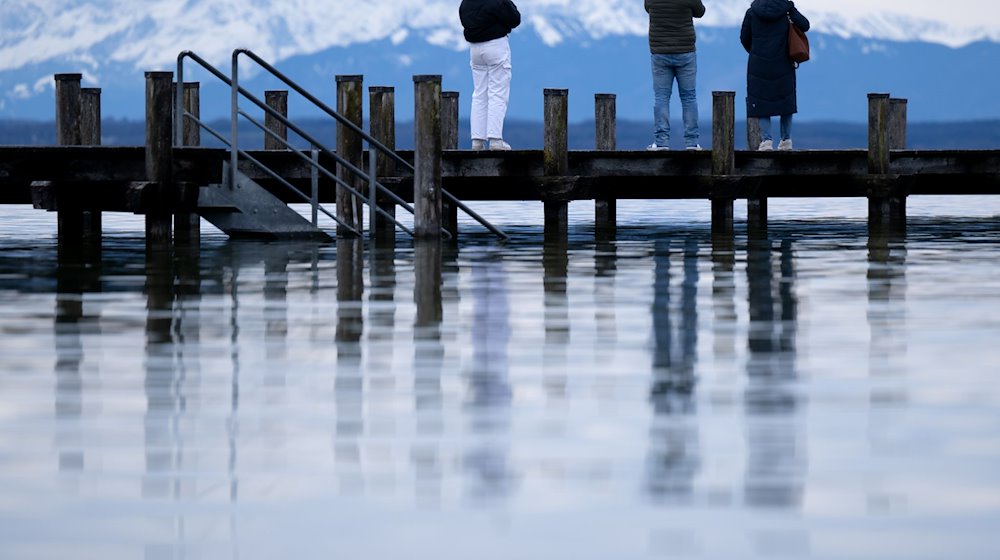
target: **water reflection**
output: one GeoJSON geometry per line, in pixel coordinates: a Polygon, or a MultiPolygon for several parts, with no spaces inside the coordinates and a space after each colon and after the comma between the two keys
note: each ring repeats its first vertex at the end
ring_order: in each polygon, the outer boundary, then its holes
{"type": "Polygon", "coordinates": [[[561,400],[566,396],[567,378],[567,348],[570,338],[567,286],[568,262],[568,245],[564,239],[554,236],[545,240],[542,257],[543,270],[545,347],[542,364],[544,385],[549,398],[553,400],[561,400]]]}
{"type": "Polygon", "coordinates": [[[340,491],[345,494],[362,494],[365,489],[365,478],[362,459],[362,439],[365,429],[365,388],[362,364],[362,337],[364,329],[363,299],[364,289],[364,245],[362,239],[341,237],[336,241],[336,280],[337,318],[335,338],[336,350],[336,367],[334,379],[335,431],[333,444],[340,491]]]}
{"type": "Polygon", "coordinates": [[[902,370],[902,359],[907,351],[905,334],[906,324],[906,278],[905,274],[907,254],[905,230],[874,228],[870,233],[868,241],[868,269],[867,273],[868,295],[867,319],[870,331],[870,353],[869,366],[873,374],[883,374],[896,373],[902,370]]]}
{"type": "Polygon", "coordinates": [[[698,325],[697,301],[698,269],[698,243],[691,238],[685,242],[681,257],[682,273],[679,287],[680,301],[675,304],[672,300],[671,245],[667,242],[657,243],[654,255],[654,272],[652,316],[653,330],[652,368],[653,378],[650,394],[654,415],[649,454],[648,491],[654,499],[686,504],[692,500],[694,480],[700,468],[699,434],[693,416],[696,412],[694,395],[696,384],[695,367],[697,359],[698,325]]]}
{"type": "Polygon", "coordinates": [[[747,419],[745,423],[748,453],[745,481],[745,500],[749,506],[791,508],[801,506],[805,469],[805,448],[803,442],[803,402],[797,392],[796,344],[798,303],[795,288],[795,273],[791,241],[781,241],[779,256],[776,264],[771,242],[767,239],[750,239],[747,250],[747,292],[749,316],[748,338],[747,385],[744,397],[747,419]]]}
{"type": "Polygon", "coordinates": [[[464,465],[472,477],[472,496],[478,498],[497,499],[505,497],[511,492],[514,476],[509,462],[510,416],[512,389],[509,377],[508,346],[511,335],[506,275],[501,254],[493,249],[471,257],[471,296],[473,300],[473,312],[471,329],[472,361],[467,375],[468,391],[467,403],[470,408],[470,418],[476,441],[465,455],[464,465]]]}

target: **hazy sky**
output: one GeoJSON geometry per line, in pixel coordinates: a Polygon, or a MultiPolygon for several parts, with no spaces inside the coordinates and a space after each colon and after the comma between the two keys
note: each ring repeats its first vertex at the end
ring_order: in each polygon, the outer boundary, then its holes
{"type": "MultiPolygon", "coordinates": [[[[798,0],[795,4],[803,10],[816,9],[852,16],[874,12],[893,12],[905,14],[920,18],[973,27],[977,26],[996,27],[1000,22],[1000,0],[822,0],[798,0]]],[[[711,0],[706,0],[706,4],[711,5],[711,0]]]]}

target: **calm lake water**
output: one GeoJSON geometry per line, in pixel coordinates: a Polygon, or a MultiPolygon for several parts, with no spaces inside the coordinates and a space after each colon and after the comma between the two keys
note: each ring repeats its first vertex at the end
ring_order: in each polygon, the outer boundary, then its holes
{"type": "Polygon", "coordinates": [[[207,228],[200,251],[145,253],[141,218],[106,215],[107,236],[100,255],[60,254],[54,238],[54,215],[21,207],[0,209],[0,558],[205,559],[343,558],[514,559],[753,558],[1000,559],[1000,199],[912,199],[907,235],[868,237],[864,201],[772,202],[769,239],[751,241],[739,227],[734,245],[712,240],[706,202],[622,203],[617,240],[594,242],[590,204],[574,203],[569,244],[543,245],[538,204],[477,206],[514,236],[501,246],[471,224],[457,247],[417,246],[401,237],[394,253],[343,240],[332,244],[231,242],[207,228]]]}

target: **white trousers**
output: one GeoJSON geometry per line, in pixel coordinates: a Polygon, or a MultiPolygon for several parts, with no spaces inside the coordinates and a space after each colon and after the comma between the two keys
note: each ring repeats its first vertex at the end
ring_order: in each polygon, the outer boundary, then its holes
{"type": "Polygon", "coordinates": [[[503,138],[503,124],[508,104],[511,75],[511,54],[507,36],[482,43],[472,43],[470,55],[474,89],[472,97],[471,118],[471,138],[476,139],[503,138]]]}

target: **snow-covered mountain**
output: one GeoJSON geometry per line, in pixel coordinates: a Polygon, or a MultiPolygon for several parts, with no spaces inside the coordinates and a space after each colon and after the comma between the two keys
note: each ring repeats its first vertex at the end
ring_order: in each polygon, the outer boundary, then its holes
{"type": "MultiPolygon", "coordinates": [[[[178,52],[191,49],[224,68],[235,47],[248,47],[306,82],[319,83],[337,73],[384,75],[401,89],[412,72],[441,73],[452,79],[467,81],[461,32],[455,0],[86,0],[3,0],[0,4],[0,118],[51,118],[53,72],[82,72],[87,84],[105,88],[105,115],[136,118],[141,115],[142,70],[172,69],[178,52]]],[[[957,79],[971,88],[985,87],[983,77],[1000,54],[1000,16],[994,0],[951,0],[949,12],[957,15],[942,20],[923,0],[864,2],[853,0],[801,0],[798,5],[814,23],[815,70],[822,67],[822,59],[837,56],[862,65],[835,78],[848,83],[872,74],[867,68],[883,64],[886,75],[923,71],[930,66],[915,57],[927,49],[944,62],[948,76],[967,66],[968,49],[990,51],[979,70],[957,79]],[[979,18],[957,9],[965,4],[987,11],[979,18]]],[[[641,0],[518,0],[525,24],[515,33],[515,88],[557,87],[641,90],[647,85],[643,47],[648,22],[641,0]],[[600,88],[600,75],[607,75],[607,85],[600,88]],[[555,66],[537,66],[542,59],[555,66]],[[545,82],[560,78],[561,85],[545,82]]],[[[727,89],[738,89],[744,61],[731,36],[741,21],[750,0],[705,0],[709,11],[699,23],[703,74],[727,89]]],[[[941,118],[976,118],[975,110],[991,110],[966,104],[962,111],[941,112],[941,118]]],[[[646,110],[619,107],[619,115],[645,115],[646,110]]],[[[512,115],[536,119],[535,111],[520,111],[514,104],[512,115]]],[[[941,76],[925,79],[932,90],[941,76]]],[[[837,118],[837,111],[817,116],[837,118]]]]}

